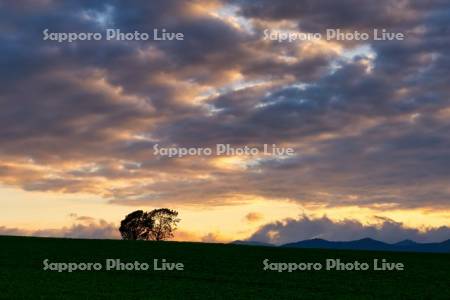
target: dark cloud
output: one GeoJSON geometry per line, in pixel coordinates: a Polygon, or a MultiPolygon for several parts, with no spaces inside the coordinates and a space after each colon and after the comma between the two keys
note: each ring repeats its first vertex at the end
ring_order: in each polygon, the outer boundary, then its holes
{"type": "Polygon", "coordinates": [[[115,203],[134,205],[168,201],[215,204],[227,203],[235,195],[258,196],[331,206],[355,205],[377,207],[449,209],[450,194],[447,185],[449,179],[450,107],[448,36],[450,22],[446,14],[450,9],[445,1],[365,1],[224,1],[137,1],[132,4],[119,1],[27,1],[1,2],[0,23],[0,182],[28,190],[96,193],[115,203]],[[296,149],[297,156],[287,159],[259,159],[233,170],[218,167],[213,158],[203,157],[172,159],[153,157],[152,148],[155,143],[195,147],[212,146],[219,143],[260,147],[264,144],[290,145],[296,149]],[[300,30],[323,31],[326,27],[353,30],[367,30],[381,27],[408,33],[405,41],[324,44],[267,42],[261,39],[261,28],[292,22],[300,30]],[[185,42],[130,42],[98,41],[59,44],[42,40],[42,29],[80,32],[102,30],[107,26],[117,27],[124,31],[150,31],[156,27],[185,33],[185,42]],[[237,15],[220,15],[223,3],[237,6],[237,15]],[[253,31],[238,26],[243,17],[253,31]]]}
{"type": "Polygon", "coordinates": [[[267,224],[258,229],[248,240],[269,243],[282,244],[316,238],[334,241],[347,241],[365,238],[371,238],[391,243],[398,242],[405,239],[410,239],[419,242],[440,242],[450,238],[450,227],[445,226],[434,228],[428,228],[422,231],[415,228],[408,228],[402,224],[389,219],[380,218],[378,224],[370,225],[366,225],[355,220],[347,219],[340,221],[333,221],[325,216],[316,219],[302,216],[298,219],[288,219],[267,224]]]}
{"type": "MultiPolygon", "coordinates": [[[[426,11],[429,7],[425,9],[424,5],[418,5],[420,1],[404,1],[384,0],[375,2],[368,0],[361,1],[355,0],[336,1],[318,0],[304,0],[300,1],[292,0],[277,2],[266,0],[260,0],[256,1],[248,0],[233,0],[229,2],[238,6],[243,16],[250,18],[274,20],[290,20],[298,22],[299,27],[307,31],[316,32],[329,28],[341,28],[347,30],[369,30],[374,27],[387,28],[404,28],[417,24],[418,19],[424,17],[426,11]]],[[[430,6],[439,4],[439,1],[428,1],[430,6]]]]}

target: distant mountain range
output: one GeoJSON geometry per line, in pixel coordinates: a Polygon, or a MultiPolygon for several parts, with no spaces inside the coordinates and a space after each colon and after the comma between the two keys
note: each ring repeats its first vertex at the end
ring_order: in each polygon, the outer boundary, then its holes
{"type": "MultiPolygon", "coordinates": [[[[350,241],[329,241],[322,239],[311,239],[282,245],[279,247],[300,248],[329,249],[361,250],[384,251],[393,251],[416,252],[448,253],[450,253],[450,239],[439,243],[420,243],[410,240],[405,240],[392,244],[379,241],[369,238],[365,238],[360,240],[350,241]]],[[[275,246],[270,244],[252,241],[234,241],[233,244],[241,244],[257,246],[275,246]]]]}

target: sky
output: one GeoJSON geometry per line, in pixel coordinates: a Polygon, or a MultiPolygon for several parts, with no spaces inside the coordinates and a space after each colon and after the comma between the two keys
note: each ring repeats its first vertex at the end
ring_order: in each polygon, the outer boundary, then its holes
{"type": "Polygon", "coordinates": [[[92,1],[21,0],[0,2],[0,234],[94,238],[119,238],[117,227],[126,214],[137,209],[149,210],[165,206],[179,211],[181,220],[175,240],[225,242],[248,239],[278,244],[311,238],[346,240],[367,237],[393,242],[407,238],[425,242],[435,242],[450,239],[450,4],[446,1],[383,0],[379,1],[270,0],[114,1],[92,1]],[[151,33],[155,28],[183,34],[184,40],[101,40],[62,42],[43,39],[43,32],[105,32],[107,28],[151,33]],[[215,148],[217,144],[262,149],[265,144],[294,149],[294,155],[208,155],[169,157],[156,154],[153,147],[215,148]],[[325,34],[328,29],[370,33],[375,29],[404,34],[404,40],[348,40],[324,39],[281,42],[264,38],[264,31],[325,34]]]}

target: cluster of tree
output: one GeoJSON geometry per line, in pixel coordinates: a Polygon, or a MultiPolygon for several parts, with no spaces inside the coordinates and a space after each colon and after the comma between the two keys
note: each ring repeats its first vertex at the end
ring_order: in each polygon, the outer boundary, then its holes
{"type": "Polygon", "coordinates": [[[177,218],[179,212],[165,208],[160,209],[157,209],[147,212],[140,210],[135,211],[127,215],[124,220],[121,221],[121,225],[119,229],[121,235],[124,240],[150,240],[161,241],[173,237],[173,233],[176,229],[177,223],[181,220],[177,218]]]}

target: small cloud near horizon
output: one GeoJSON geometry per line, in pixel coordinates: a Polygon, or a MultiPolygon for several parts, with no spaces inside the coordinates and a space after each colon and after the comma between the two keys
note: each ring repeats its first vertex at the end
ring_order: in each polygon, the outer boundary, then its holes
{"type": "Polygon", "coordinates": [[[34,230],[30,230],[18,228],[11,228],[3,226],[0,226],[0,235],[28,236],[43,237],[81,238],[86,239],[116,239],[120,238],[118,228],[114,223],[110,223],[102,219],[96,220],[92,217],[76,217],[76,222],[71,225],[72,226],[57,228],[50,228],[34,230]]]}
{"type": "Polygon", "coordinates": [[[256,222],[261,220],[265,217],[260,213],[256,212],[249,212],[245,217],[245,219],[249,222],[256,222]]]}

